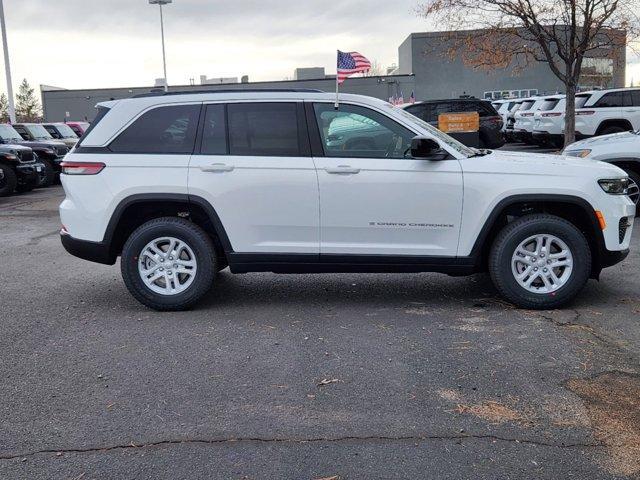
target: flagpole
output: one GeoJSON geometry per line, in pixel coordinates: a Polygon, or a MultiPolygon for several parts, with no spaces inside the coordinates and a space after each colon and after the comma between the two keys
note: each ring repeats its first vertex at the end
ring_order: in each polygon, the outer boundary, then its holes
{"type": "MultiPolygon", "coordinates": [[[[338,110],[339,108],[339,74],[337,70],[336,75],[336,92],[335,109],[338,110]]],[[[339,64],[338,66],[339,58],[339,50],[337,50],[337,59],[336,64],[338,70],[339,64]]]]}

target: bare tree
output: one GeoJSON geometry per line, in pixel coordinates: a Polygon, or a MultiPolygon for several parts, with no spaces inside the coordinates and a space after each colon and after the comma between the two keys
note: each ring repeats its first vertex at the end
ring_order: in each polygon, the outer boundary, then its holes
{"type": "Polygon", "coordinates": [[[418,8],[420,15],[453,31],[447,54],[451,56],[461,56],[466,64],[474,67],[488,69],[512,67],[521,69],[531,62],[545,62],[566,88],[565,145],[575,141],[575,98],[586,58],[613,58],[618,51],[618,61],[624,65],[625,49],[630,42],[640,36],[640,0],[429,0],[418,8]]]}
{"type": "Polygon", "coordinates": [[[367,77],[380,76],[384,75],[386,73],[384,68],[382,66],[378,61],[374,59],[371,63],[371,67],[369,71],[363,73],[363,76],[367,77]]]}

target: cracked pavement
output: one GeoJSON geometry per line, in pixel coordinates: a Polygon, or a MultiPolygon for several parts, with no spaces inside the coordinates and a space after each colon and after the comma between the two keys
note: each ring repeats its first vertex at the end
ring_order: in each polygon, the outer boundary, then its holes
{"type": "Polygon", "coordinates": [[[232,275],[224,271],[204,303],[192,312],[158,314],[143,308],[127,294],[117,267],[94,265],[65,254],[57,236],[57,206],[63,196],[60,187],[0,200],[1,349],[0,384],[0,479],[252,479],[275,478],[405,479],[410,478],[485,479],[613,479],[638,477],[631,436],[630,445],[610,445],[588,402],[589,389],[580,384],[580,397],[570,387],[577,381],[586,382],[617,372],[630,382],[640,375],[640,286],[638,236],[634,233],[633,252],[626,262],[604,272],[600,283],[591,280],[575,304],[559,312],[518,311],[498,298],[487,277],[453,278],[436,274],[280,276],[271,274],[232,275]]]}

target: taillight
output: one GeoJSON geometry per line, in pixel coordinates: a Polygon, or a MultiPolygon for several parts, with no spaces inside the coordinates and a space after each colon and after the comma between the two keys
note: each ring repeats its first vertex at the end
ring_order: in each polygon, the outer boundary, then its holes
{"type": "Polygon", "coordinates": [[[61,165],[62,173],[69,175],[95,175],[100,173],[104,169],[106,165],[100,162],[62,162],[61,165]]]}
{"type": "Polygon", "coordinates": [[[576,115],[580,116],[581,115],[592,115],[596,113],[594,110],[584,110],[580,111],[576,111],[576,115]]]}
{"type": "Polygon", "coordinates": [[[561,112],[551,112],[549,113],[542,113],[541,117],[558,117],[563,115],[563,113],[561,112]]]}

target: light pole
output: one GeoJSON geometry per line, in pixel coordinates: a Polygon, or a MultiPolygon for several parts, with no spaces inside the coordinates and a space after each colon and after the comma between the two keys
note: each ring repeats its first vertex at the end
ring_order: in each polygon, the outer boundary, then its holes
{"type": "Polygon", "coordinates": [[[165,42],[164,33],[163,9],[163,5],[171,4],[173,0],[149,0],[149,4],[154,5],[159,5],[160,13],[161,26],[162,46],[163,63],[164,73],[164,86],[165,92],[168,91],[167,69],[166,62],[165,42]]]}
{"type": "Polygon", "coordinates": [[[11,73],[6,28],[3,1],[0,0],[0,25],[2,32],[2,36],[4,55],[8,101],[8,107],[9,119],[12,124],[16,122],[15,108],[11,73]]]}

